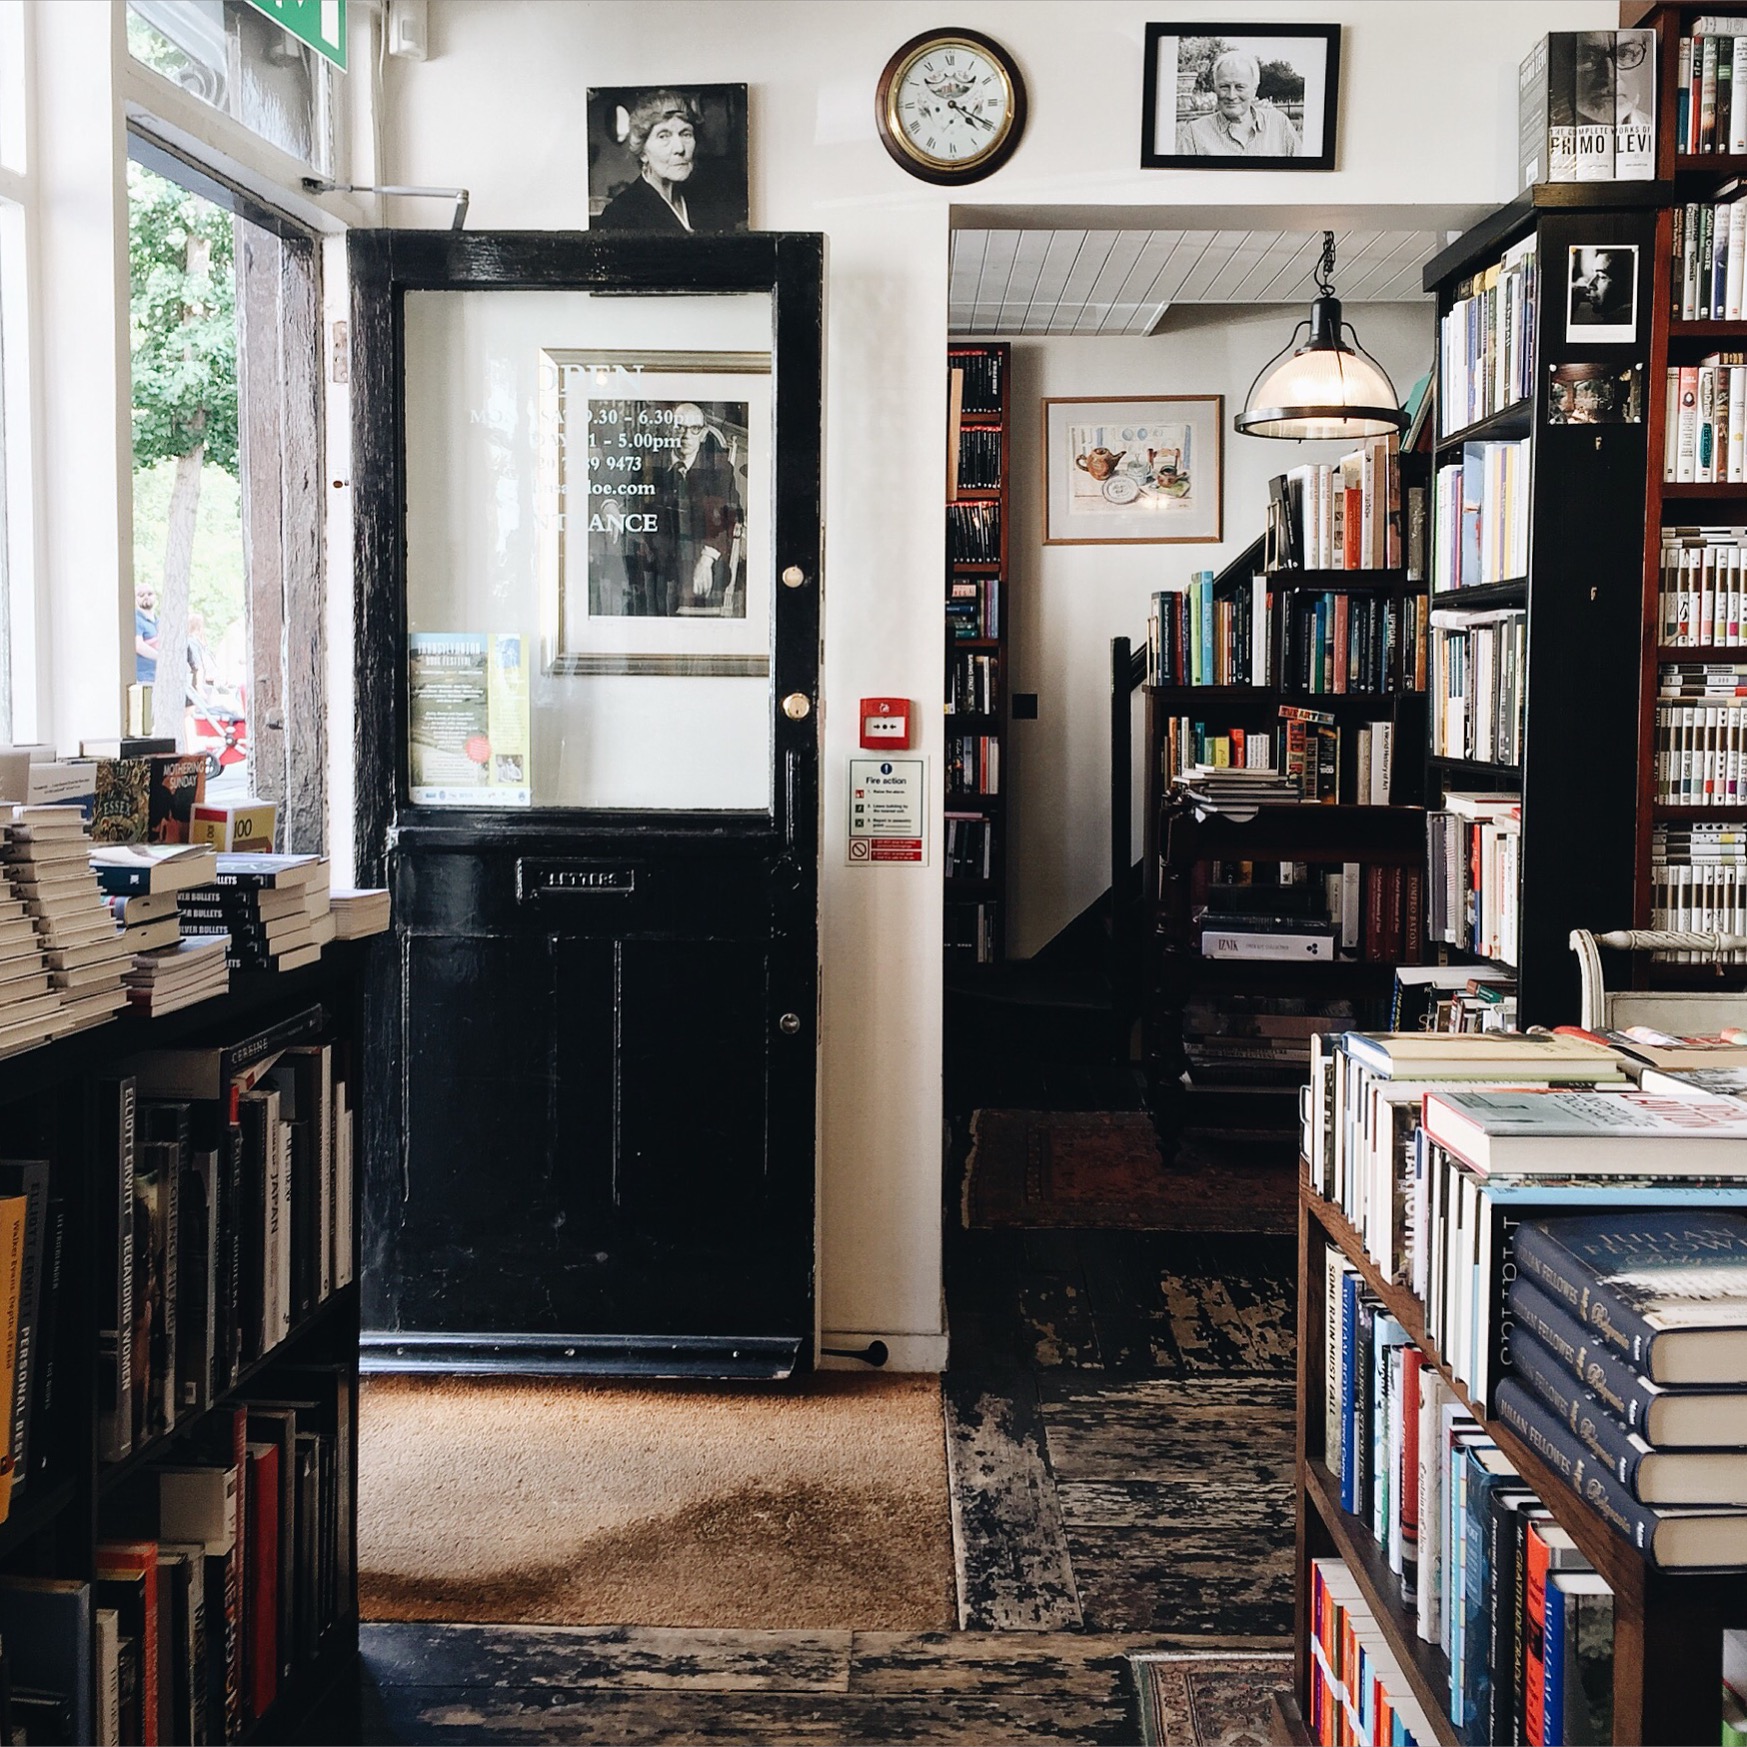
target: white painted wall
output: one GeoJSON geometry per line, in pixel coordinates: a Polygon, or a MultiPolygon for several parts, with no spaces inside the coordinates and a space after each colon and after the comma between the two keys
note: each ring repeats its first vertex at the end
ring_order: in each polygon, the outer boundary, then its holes
{"type": "MultiPolygon", "coordinates": [[[[430,9],[430,60],[384,68],[383,178],[469,186],[469,229],[577,227],[586,215],[585,89],[592,83],[746,81],[751,87],[753,223],[828,234],[826,701],[820,1283],[823,1327],[925,1337],[940,1331],[940,885],[938,871],[843,866],[844,776],[858,695],[905,694],[927,704],[940,696],[944,344],[948,214],[951,204],[1500,201],[1513,191],[1516,68],[1529,43],[1546,30],[1612,26],[1618,10],[1606,0],[1220,0],[1219,17],[1338,20],[1346,26],[1338,171],[1329,174],[1145,172],[1137,169],[1143,30],[1149,20],[1208,15],[1209,7],[1144,0],[963,0],[946,11],[933,0],[516,0],[436,0],[430,9]],[[1032,114],[1024,143],[998,174],[957,194],[908,179],[877,143],[872,100],[880,69],[902,41],[945,22],[984,30],[1015,52],[1028,84],[1032,114]]],[[[943,720],[925,708],[922,750],[939,766],[943,720]]],[[[937,1349],[924,1340],[898,1348],[918,1364],[937,1349]]],[[[406,209],[395,222],[430,224],[429,211],[406,209]]]]}
{"type": "MultiPolygon", "coordinates": [[[[1201,569],[1221,570],[1261,533],[1269,478],[1299,463],[1336,460],[1351,443],[1294,443],[1237,436],[1230,424],[1261,364],[1283,347],[1301,309],[1183,305],[1171,310],[1155,336],[1037,336],[1013,342],[1013,377],[1017,415],[1013,429],[1011,687],[1039,694],[1039,717],[1010,724],[1015,782],[1010,808],[1009,951],[1030,957],[1108,888],[1108,696],[1110,639],[1125,635],[1141,646],[1151,595],[1201,569]],[[1218,544],[1042,546],[1041,402],[1048,397],[1216,393],[1224,396],[1224,535],[1218,544]]],[[[1346,315],[1402,394],[1430,367],[1432,315],[1430,301],[1346,306],[1346,315]]],[[[1134,858],[1141,854],[1141,765],[1135,760],[1134,858]]],[[[1137,693],[1134,731],[1142,731],[1137,693]]]]}

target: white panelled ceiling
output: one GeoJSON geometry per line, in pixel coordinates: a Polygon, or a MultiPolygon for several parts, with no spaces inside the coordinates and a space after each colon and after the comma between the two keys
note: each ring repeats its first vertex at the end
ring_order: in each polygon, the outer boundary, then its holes
{"type": "Polygon", "coordinates": [[[1147,334],[1156,330],[1172,304],[1308,304],[1324,228],[1335,230],[1337,242],[1336,292],[1346,302],[1419,300],[1423,265],[1479,215],[1481,208],[1304,208],[1050,209],[961,208],[954,211],[948,322],[952,334],[1147,334]]]}

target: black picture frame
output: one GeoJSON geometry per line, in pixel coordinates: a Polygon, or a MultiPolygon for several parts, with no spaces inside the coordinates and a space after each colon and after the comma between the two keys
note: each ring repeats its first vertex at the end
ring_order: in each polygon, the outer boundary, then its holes
{"type": "Polygon", "coordinates": [[[1335,162],[1342,27],[1338,24],[1271,23],[1246,20],[1240,23],[1164,23],[1146,25],[1140,162],[1142,168],[1209,170],[1334,170],[1335,162]],[[1282,121],[1296,140],[1295,150],[1184,149],[1190,127],[1216,113],[1212,108],[1187,118],[1181,99],[1186,95],[1180,76],[1183,43],[1220,43],[1219,53],[1248,52],[1261,64],[1257,97],[1279,119],[1264,123],[1262,134],[1277,133],[1282,121]],[[1265,94],[1272,64],[1285,59],[1280,50],[1289,43],[1296,56],[1286,64],[1300,76],[1302,109],[1296,120],[1285,106],[1276,106],[1265,94]],[[1169,111],[1171,151],[1162,149],[1159,134],[1161,84],[1169,99],[1173,80],[1178,94],[1169,111]],[[1161,79],[1161,63],[1169,54],[1169,78],[1161,79]],[[1313,74],[1320,73],[1320,92],[1309,83],[1313,74]]]}
{"type": "Polygon", "coordinates": [[[653,84],[591,88],[585,93],[588,164],[588,229],[668,234],[735,234],[750,230],[749,87],[744,84],[653,84]],[[681,223],[657,194],[640,182],[640,165],[624,136],[623,127],[641,103],[664,95],[684,101],[694,130],[693,170],[679,189],[688,199],[689,226],[681,223]]]}

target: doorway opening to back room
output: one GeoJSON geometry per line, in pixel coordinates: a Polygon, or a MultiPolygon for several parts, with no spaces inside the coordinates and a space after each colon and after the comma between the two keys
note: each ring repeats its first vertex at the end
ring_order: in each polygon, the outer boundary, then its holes
{"type": "Polygon", "coordinates": [[[958,207],[953,216],[949,296],[944,825],[948,1283],[955,1369],[999,1357],[1033,1367],[1115,1366],[1166,1375],[1205,1368],[1287,1375],[1300,1087],[1316,1031],[1380,1023],[1386,1016],[1421,853],[1425,586],[1407,523],[1428,505],[1429,459],[1417,459],[1435,329],[1423,268],[1476,214],[1471,208],[1305,206],[1141,209],[958,207]],[[1253,382],[1308,317],[1327,231],[1335,238],[1334,288],[1363,347],[1386,371],[1411,424],[1396,443],[1270,441],[1233,430],[1253,382]],[[1196,804],[1198,772],[1236,768],[1330,805],[1264,807],[1248,821],[1196,804]],[[1333,943],[1309,964],[1206,956],[1210,922],[1226,933],[1296,932],[1333,943]],[[1319,544],[1288,547],[1284,518],[1319,544]]]}

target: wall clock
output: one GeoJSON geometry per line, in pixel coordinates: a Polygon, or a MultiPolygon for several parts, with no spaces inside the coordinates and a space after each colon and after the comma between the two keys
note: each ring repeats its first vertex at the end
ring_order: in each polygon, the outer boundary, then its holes
{"type": "Polygon", "coordinates": [[[881,140],[898,165],[919,178],[941,184],[969,183],[998,170],[1018,146],[1026,118],[1026,94],[1013,56],[989,38],[968,29],[941,29],[921,34],[899,48],[884,68],[877,88],[876,117],[881,140]]]}

